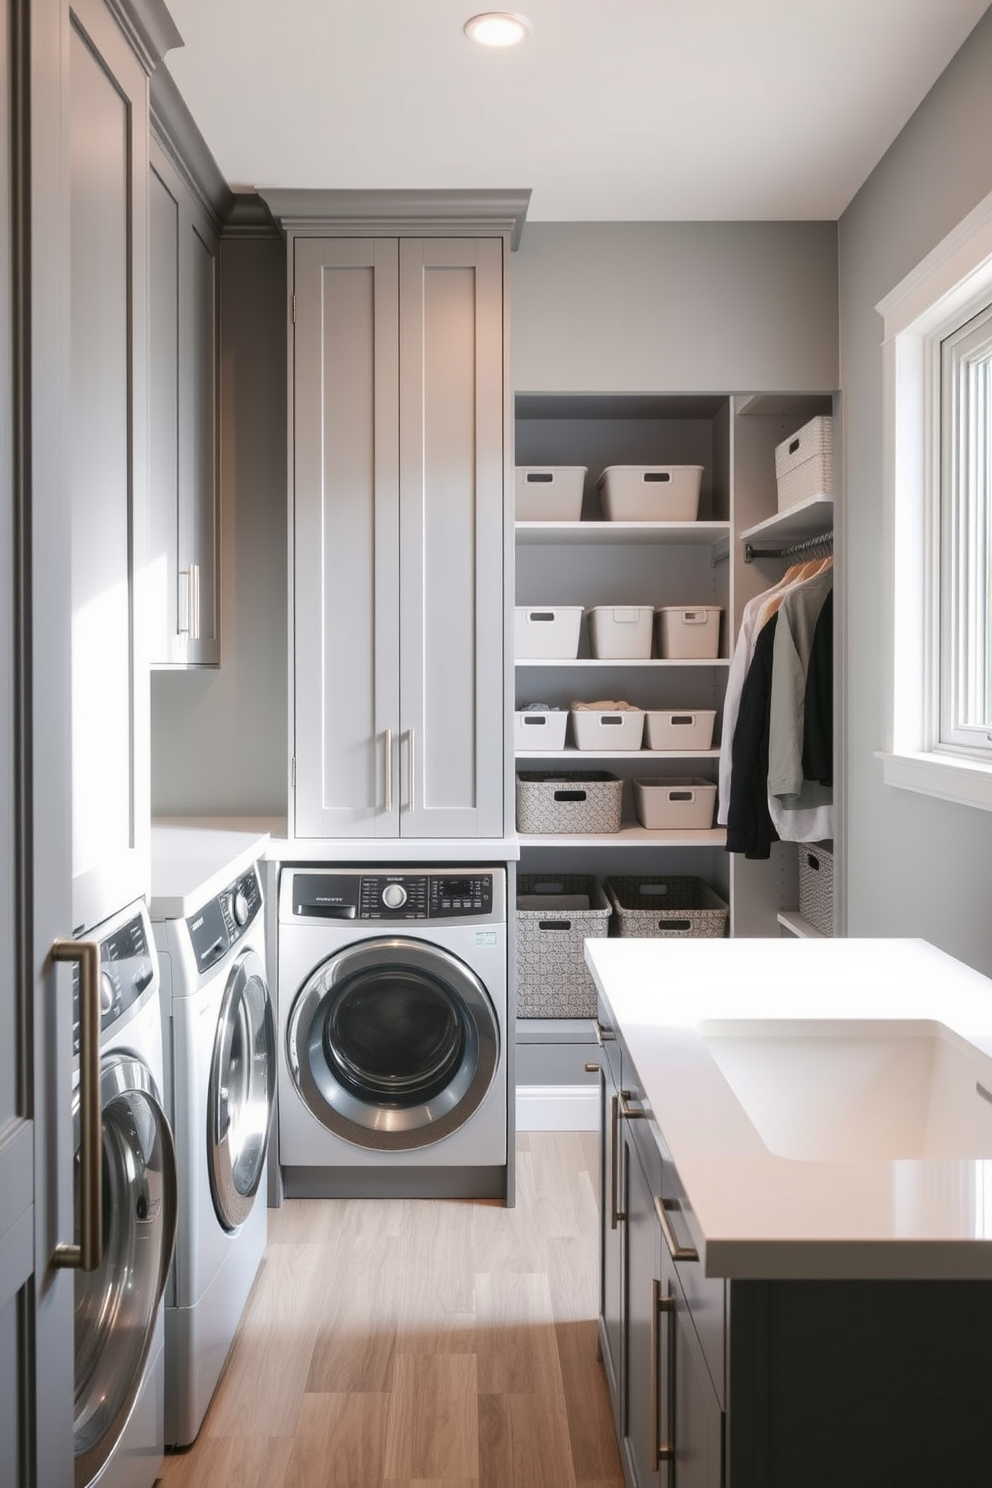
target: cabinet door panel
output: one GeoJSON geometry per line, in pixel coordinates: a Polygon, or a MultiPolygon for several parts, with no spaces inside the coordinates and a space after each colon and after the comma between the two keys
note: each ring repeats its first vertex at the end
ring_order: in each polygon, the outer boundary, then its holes
{"type": "Polygon", "coordinates": [[[216,664],[220,661],[218,477],[217,464],[218,436],[217,426],[219,307],[218,297],[219,243],[207,219],[190,205],[185,245],[189,308],[186,323],[188,343],[183,361],[184,377],[181,386],[185,400],[188,435],[185,448],[183,493],[179,509],[179,566],[186,571],[187,622],[189,626],[188,661],[194,664],[216,664]],[[196,583],[190,583],[190,569],[195,567],[196,583]]]}
{"type": "Polygon", "coordinates": [[[179,660],[175,649],[178,641],[177,586],[180,439],[178,390],[180,385],[180,319],[181,185],[160,152],[155,150],[149,178],[150,250],[150,395],[149,399],[150,513],[148,587],[151,656],[154,663],[179,660]]]}
{"type": "Polygon", "coordinates": [[[654,1213],[653,1194],[632,1141],[624,1140],[627,1189],[626,1196],[625,1341],[624,1388],[626,1407],[624,1429],[624,1454],[633,1484],[645,1488],[657,1479],[658,1375],[656,1366],[659,1320],[656,1301],[657,1280],[661,1275],[661,1233],[654,1213]]]}
{"type": "Polygon", "coordinates": [[[303,240],[295,248],[296,331],[295,350],[295,698],[296,832],[302,836],[398,835],[399,690],[397,247],[395,240],[303,240]],[[388,812],[385,773],[388,734],[394,742],[388,812]]]}
{"type": "Polygon", "coordinates": [[[400,332],[401,690],[401,724],[407,745],[402,834],[414,836],[496,836],[502,831],[503,659],[502,651],[503,433],[502,243],[498,240],[424,240],[403,241],[400,248],[400,332]]]}

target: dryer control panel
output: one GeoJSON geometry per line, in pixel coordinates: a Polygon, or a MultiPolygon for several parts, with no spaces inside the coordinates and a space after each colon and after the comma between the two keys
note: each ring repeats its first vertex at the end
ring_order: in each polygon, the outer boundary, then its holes
{"type": "Polygon", "coordinates": [[[246,932],[262,908],[261,886],[254,866],[185,921],[198,970],[201,974],[208,970],[234,946],[246,932]]]}
{"type": "MultiPolygon", "coordinates": [[[[100,988],[101,1034],[126,1013],[138,1000],[154,980],[155,970],[143,918],[137,914],[120,927],[117,931],[100,942],[100,988]]],[[[73,966],[73,1054],[79,1053],[79,967],[73,966]]]]}
{"type": "Polygon", "coordinates": [[[494,870],[475,869],[449,870],[440,873],[401,871],[348,872],[292,872],[292,915],[327,920],[351,920],[393,922],[462,919],[491,923],[503,913],[503,894],[496,889],[503,882],[494,870]]]}

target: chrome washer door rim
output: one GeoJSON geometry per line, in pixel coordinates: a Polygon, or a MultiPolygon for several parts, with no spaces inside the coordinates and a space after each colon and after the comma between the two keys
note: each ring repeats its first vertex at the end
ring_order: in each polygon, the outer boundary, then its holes
{"type": "Polygon", "coordinates": [[[286,1054],[295,1089],[309,1111],[331,1131],[358,1146],[384,1151],[403,1151],[431,1146],[462,1127],[483,1101],[492,1084],[501,1051],[498,1018],[483,983],[466,963],[437,945],[404,937],[381,937],[359,942],[333,955],[315,969],[297,995],[288,1021],[286,1054]],[[405,969],[431,983],[448,998],[462,1025],[463,1049],[458,1067],[445,1085],[422,1100],[398,1106],[381,1099],[363,1099],[334,1072],[325,1048],[325,1027],[335,998],[362,978],[373,984],[377,973],[399,974],[405,969]]]}
{"type": "Polygon", "coordinates": [[[243,1224],[252,1210],[264,1166],[274,1106],[276,1037],[273,1014],[261,958],[253,951],[246,951],[235,961],[221,1001],[211,1059],[207,1107],[207,1163],[212,1197],[217,1218],[229,1232],[243,1224]]]}

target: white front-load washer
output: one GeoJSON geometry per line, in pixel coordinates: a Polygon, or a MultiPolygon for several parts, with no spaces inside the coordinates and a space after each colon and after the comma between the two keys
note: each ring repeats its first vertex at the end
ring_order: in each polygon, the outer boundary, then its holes
{"type": "MultiPolygon", "coordinates": [[[[100,1188],[100,1258],[94,1269],[74,1271],[74,1488],[149,1488],[157,1480],[164,1451],[164,1340],[163,1295],[173,1251],[177,1218],[177,1177],[174,1145],[163,1102],[164,1068],[158,964],[145,905],[139,901],[93,928],[84,939],[100,943],[99,1099],[102,1152],[100,1188]]],[[[77,1217],[82,1212],[86,1167],[82,1150],[84,1090],[79,1083],[80,1001],[78,972],[74,981],[74,1200],[77,1217]]]]}
{"type": "Polygon", "coordinates": [[[488,867],[285,867],[280,876],[278,928],[279,1083],[279,1160],[287,1196],[415,1196],[506,1197],[508,1136],[506,870],[488,867]]]}
{"type": "Polygon", "coordinates": [[[166,1445],[184,1446],[195,1440],[225,1364],[266,1245],[267,1215],[263,1178],[275,1099],[276,1063],[274,1016],[266,982],[262,893],[254,865],[188,915],[156,922],[154,927],[162,971],[168,1102],[172,1117],[180,1177],[180,1214],[175,1258],[166,1295],[166,1445]]]}

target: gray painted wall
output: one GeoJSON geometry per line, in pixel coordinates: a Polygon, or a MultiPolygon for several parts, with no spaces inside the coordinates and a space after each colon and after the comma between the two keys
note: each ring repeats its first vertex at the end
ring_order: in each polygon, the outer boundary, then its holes
{"type": "Polygon", "coordinates": [[[152,810],[155,815],[285,816],[287,799],[287,418],[285,245],[277,238],[224,240],[221,253],[221,668],[152,674],[152,810]]]}
{"type": "MultiPolygon", "coordinates": [[[[714,223],[590,224],[529,224],[511,261],[511,348],[513,388],[522,391],[748,391],[833,389],[838,383],[835,223],[714,223]]],[[[159,815],[285,815],[287,718],[286,435],[284,247],[280,242],[225,241],[222,252],[222,428],[223,512],[222,663],[218,672],[159,673],[153,677],[153,811],[159,815]]]]}
{"type": "Polygon", "coordinates": [[[992,188],[992,15],[989,11],[853,201],[840,222],[840,318],[846,488],[844,558],[847,596],[846,873],[849,935],[921,935],[987,973],[992,973],[992,916],[989,912],[989,865],[992,860],[992,814],[884,786],[875,751],[884,746],[888,663],[883,647],[878,580],[888,563],[882,536],[882,396],[881,321],[874,307],[992,188]]]}

